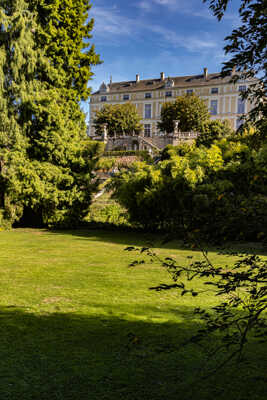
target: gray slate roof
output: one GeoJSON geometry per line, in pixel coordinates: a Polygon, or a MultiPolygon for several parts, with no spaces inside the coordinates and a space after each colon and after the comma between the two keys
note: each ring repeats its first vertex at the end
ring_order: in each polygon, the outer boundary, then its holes
{"type": "MultiPolygon", "coordinates": [[[[208,75],[207,79],[205,79],[203,74],[199,75],[193,75],[177,77],[166,77],[164,81],[160,79],[152,79],[140,80],[139,82],[133,81],[116,82],[109,84],[109,93],[127,92],[138,91],[149,91],[159,89],[166,89],[165,84],[168,79],[171,79],[174,83],[173,88],[186,88],[200,86],[206,86],[224,84],[230,81],[231,76],[227,76],[222,78],[220,73],[213,73],[208,75]]],[[[93,93],[96,94],[100,93],[99,90],[93,93]]]]}

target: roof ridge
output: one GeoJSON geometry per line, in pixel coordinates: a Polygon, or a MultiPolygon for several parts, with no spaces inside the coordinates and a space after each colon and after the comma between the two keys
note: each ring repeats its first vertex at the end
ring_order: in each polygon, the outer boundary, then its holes
{"type": "MultiPolygon", "coordinates": [[[[162,78],[149,78],[145,79],[141,79],[137,82],[134,80],[123,81],[113,82],[112,81],[111,86],[113,85],[131,83],[137,83],[139,84],[143,82],[150,81],[155,81],[164,82],[160,79],[162,78]]],[[[201,76],[205,77],[204,76],[203,74],[194,74],[192,75],[187,75],[175,76],[171,76],[165,77],[164,81],[168,79],[177,79],[192,78],[201,76]]],[[[215,75],[221,75],[221,72],[212,72],[214,73],[209,73],[208,76],[215,75]]]]}

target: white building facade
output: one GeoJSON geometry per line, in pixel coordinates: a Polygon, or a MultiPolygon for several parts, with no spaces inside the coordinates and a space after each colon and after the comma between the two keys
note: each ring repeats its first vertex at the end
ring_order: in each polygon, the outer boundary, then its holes
{"type": "Polygon", "coordinates": [[[137,110],[142,119],[141,121],[144,127],[144,136],[148,136],[160,135],[156,124],[160,121],[161,107],[166,102],[175,101],[176,97],[179,96],[193,93],[205,101],[211,115],[211,119],[228,120],[233,129],[237,129],[241,123],[241,117],[246,114],[253,108],[253,104],[242,99],[241,94],[250,85],[256,81],[255,79],[249,81],[241,80],[234,84],[231,81],[232,76],[222,77],[220,73],[216,73],[208,74],[207,68],[204,68],[203,73],[199,75],[186,76],[180,77],[166,77],[162,71],[160,78],[143,80],[137,75],[134,81],[102,83],[98,91],[92,94],[90,101],[90,118],[89,135],[94,137],[94,132],[93,121],[97,111],[101,109],[105,104],[121,104],[127,102],[135,104],[137,110]]]}

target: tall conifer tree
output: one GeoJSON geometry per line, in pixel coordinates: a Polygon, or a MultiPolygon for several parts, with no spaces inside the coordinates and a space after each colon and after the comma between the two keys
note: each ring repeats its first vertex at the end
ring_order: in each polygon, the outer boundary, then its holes
{"type": "Polygon", "coordinates": [[[75,98],[71,100],[64,82],[65,77],[61,68],[56,68],[35,39],[38,28],[36,14],[29,10],[28,3],[24,0],[5,0],[0,8],[0,138],[0,161],[1,205],[7,217],[13,221],[20,218],[22,213],[34,216],[35,222],[50,224],[68,224],[79,221],[86,213],[90,204],[91,194],[94,187],[92,183],[92,172],[97,156],[98,145],[90,142],[86,139],[84,118],[75,98]]]}
{"type": "Polygon", "coordinates": [[[87,17],[91,7],[89,0],[26,0],[29,5],[30,10],[35,12],[37,17],[38,29],[35,34],[35,40],[38,46],[44,49],[46,55],[52,64],[57,70],[61,69],[62,79],[62,83],[65,89],[72,89],[71,96],[77,100],[86,100],[90,94],[90,89],[87,82],[92,78],[93,74],[91,70],[91,66],[101,63],[99,55],[96,55],[94,45],[90,45],[91,33],[94,22],[94,20],[87,17]]]}

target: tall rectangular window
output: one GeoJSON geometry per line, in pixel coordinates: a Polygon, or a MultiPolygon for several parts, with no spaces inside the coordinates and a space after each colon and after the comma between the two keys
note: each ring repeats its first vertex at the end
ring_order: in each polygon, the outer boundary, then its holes
{"type": "Polygon", "coordinates": [[[245,101],[241,98],[239,96],[238,100],[237,113],[240,114],[244,114],[245,112],[245,101]]]}
{"type": "Polygon", "coordinates": [[[172,92],[171,91],[167,91],[166,93],[165,91],[165,97],[172,97],[172,92]]]}
{"type": "Polygon", "coordinates": [[[151,98],[152,96],[152,94],[150,93],[145,93],[145,98],[151,98]]]}
{"type": "Polygon", "coordinates": [[[151,110],[151,104],[145,104],[145,119],[150,119],[152,115],[151,110]]]}
{"type": "Polygon", "coordinates": [[[211,88],[211,94],[218,94],[218,88],[211,88]]]}
{"type": "Polygon", "coordinates": [[[144,124],[144,136],[149,137],[151,136],[151,124],[144,124]]]}
{"type": "Polygon", "coordinates": [[[129,100],[129,94],[124,94],[123,96],[123,100],[129,100]]]}
{"type": "Polygon", "coordinates": [[[210,111],[211,115],[217,115],[218,103],[218,101],[216,100],[211,100],[211,104],[210,111]]]}
{"type": "Polygon", "coordinates": [[[103,102],[107,101],[107,96],[101,96],[101,102],[103,102]]]}
{"type": "Polygon", "coordinates": [[[189,89],[187,90],[186,91],[187,96],[188,95],[193,94],[193,89],[189,89]]]}

